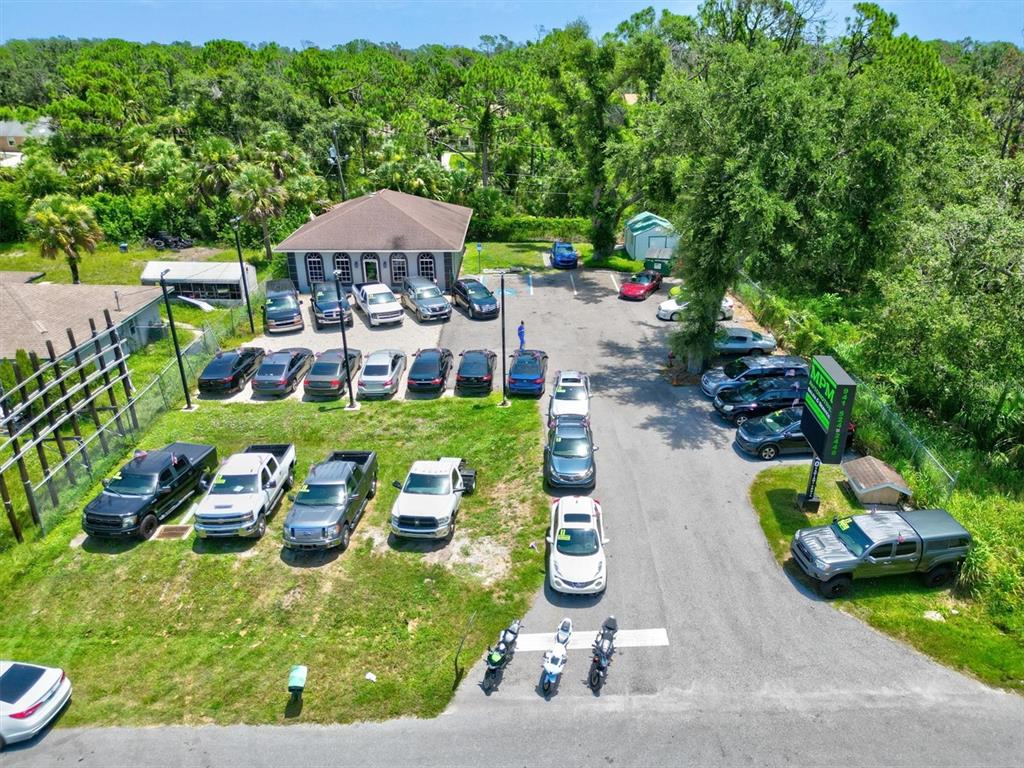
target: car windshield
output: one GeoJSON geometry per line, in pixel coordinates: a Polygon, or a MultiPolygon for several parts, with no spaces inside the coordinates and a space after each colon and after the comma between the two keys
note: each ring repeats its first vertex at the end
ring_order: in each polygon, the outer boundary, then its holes
{"type": "Polygon", "coordinates": [[[555,248],[556,252],[563,253],[569,253],[573,252],[573,248],[572,244],[568,243],[556,243],[555,248]]]}
{"type": "Polygon", "coordinates": [[[346,486],[342,484],[317,485],[313,484],[304,484],[295,498],[295,504],[315,505],[343,503],[346,499],[346,486]]]}
{"type": "Polygon", "coordinates": [[[257,489],[256,477],[253,475],[219,475],[214,481],[210,490],[210,494],[221,495],[225,495],[249,493],[255,493],[257,489]]]}
{"type": "Polygon", "coordinates": [[[556,538],[556,545],[558,553],[570,556],[588,556],[596,554],[599,550],[599,544],[597,533],[594,529],[571,528],[561,528],[558,532],[556,538]]]}
{"type": "Polygon", "coordinates": [[[743,386],[735,391],[735,399],[739,402],[749,403],[755,401],[764,393],[773,387],[774,383],[768,380],[762,380],[743,386]]]}
{"type": "Polygon", "coordinates": [[[418,288],[415,295],[417,299],[434,298],[442,296],[440,289],[435,286],[419,289],[418,288]]]}
{"type": "Polygon", "coordinates": [[[268,310],[282,310],[295,309],[299,306],[294,296],[290,295],[284,296],[280,296],[268,297],[266,305],[268,310]]]}
{"type": "Polygon", "coordinates": [[[648,284],[652,281],[652,277],[649,275],[637,274],[639,275],[634,275],[630,278],[630,282],[641,284],[648,284]]]}
{"type": "Polygon", "coordinates": [[[750,367],[742,360],[736,360],[727,364],[722,368],[727,377],[731,379],[735,379],[745,373],[750,367]]]}
{"type": "Polygon", "coordinates": [[[762,422],[769,431],[773,434],[777,434],[781,432],[789,426],[795,421],[793,415],[786,411],[779,411],[771,414],[764,417],[762,422]]]}
{"type": "Polygon", "coordinates": [[[538,358],[531,356],[518,356],[512,366],[511,373],[520,375],[531,376],[539,376],[541,372],[541,364],[538,358]]]}
{"type": "Polygon", "coordinates": [[[316,376],[334,376],[339,374],[340,370],[340,362],[320,361],[314,364],[309,375],[316,376]]]}
{"type": "Polygon", "coordinates": [[[483,299],[490,298],[493,296],[486,287],[478,284],[471,284],[466,286],[469,296],[476,299],[483,299]]]}
{"type": "Polygon", "coordinates": [[[383,292],[379,293],[370,294],[368,298],[368,303],[371,305],[375,305],[393,302],[395,297],[389,292],[383,292]]]}
{"type": "Polygon", "coordinates": [[[558,400],[565,400],[580,401],[586,399],[586,391],[583,386],[575,385],[569,386],[560,386],[555,389],[554,398],[558,400]]]}
{"type": "Polygon", "coordinates": [[[387,364],[369,364],[364,367],[363,372],[364,377],[376,377],[387,376],[390,369],[387,364]]]}
{"type": "Polygon", "coordinates": [[[451,491],[450,478],[446,475],[433,475],[412,473],[408,477],[402,491],[403,493],[425,495],[448,495],[451,491]]]}
{"type": "Polygon", "coordinates": [[[873,542],[859,527],[852,518],[843,518],[832,524],[830,528],[854,556],[860,557],[873,542]]]}
{"type": "Polygon", "coordinates": [[[764,336],[760,333],[755,331],[751,331],[750,334],[752,339],[757,340],[763,340],[764,336]]]}
{"type": "Polygon", "coordinates": [[[117,473],[111,478],[106,487],[108,491],[123,495],[146,495],[156,491],[156,477],[152,475],[145,475],[122,473],[117,473]]]}
{"type": "Polygon", "coordinates": [[[285,371],[285,366],[280,364],[265,364],[259,368],[259,377],[269,377],[282,375],[285,371]]]}
{"type": "Polygon", "coordinates": [[[590,444],[588,439],[584,437],[564,437],[557,434],[554,438],[554,443],[552,451],[555,456],[566,458],[587,458],[590,454],[590,444]]]}

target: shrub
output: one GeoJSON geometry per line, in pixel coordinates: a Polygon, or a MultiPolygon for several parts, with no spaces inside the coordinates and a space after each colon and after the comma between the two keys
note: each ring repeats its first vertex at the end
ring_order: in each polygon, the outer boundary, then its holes
{"type": "Polygon", "coordinates": [[[522,215],[514,216],[498,216],[488,219],[473,219],[470,224],[469,239],[488,241],[523,242],[561,238],[575,240],[588,240],[590,232],[590,221],[582,217],[542,217],[522,215]]]}

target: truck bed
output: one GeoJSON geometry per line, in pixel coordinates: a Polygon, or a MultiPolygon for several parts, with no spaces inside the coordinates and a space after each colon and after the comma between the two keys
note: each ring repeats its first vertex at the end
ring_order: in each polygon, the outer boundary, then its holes
{"type": "Polygon", "coordinates": [[[182,442],[176,442],[164,447],[163,451],[177,455],[182,455],[189,459],[192,464],[199,464],[211,454],[216,452],[215,446],[182,442]]]}
{"type": "Polygon", "coordinates": [[[263,453],[272,455],[279,460],[283,458],[289,451],[293,449],[293,444],[254,444],[246,448],[243,452],[247,454],[263,453]]]}
{"type": "Polygon", "coordinates": [[[347,461],[358,465],[363,466],[370,462],[374,456],[374,452],[370,451],[335,451],[328,455],[326,461],[333,462],[347,461]]]}

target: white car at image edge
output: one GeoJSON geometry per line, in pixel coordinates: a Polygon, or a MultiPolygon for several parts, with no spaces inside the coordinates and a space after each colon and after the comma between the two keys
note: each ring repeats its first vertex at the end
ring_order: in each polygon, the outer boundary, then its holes
{"type": "Polygon", "coordinates": [[[71,697],[72,685],[63,670],[36,665],[5,660],[0,662],[0,749],[7,745],[33,738],[58,714],[71,697]]]}
{"type": "MultiPolygon", "coordinates": [[[[680,320],[682,312],[688,304],[688,302],[678,297],[673,297],[659,304],[656,315],[658,319],[667,320],[680,320]]],[[[729,296],[724,296],[721,302],[718,320],[727,320],[733,318],[734,304],[733,300],[729,296]]]]}
{"type": "Polygon", "coordinates": [[[546,539],[548,550],[548,582],[553,591],[568,594],[598,594],[604,591],[607,584],[606,561],[604,547],[609,541],[604,535],[602,512],[600,503],[590,497],[571,496],[558,499],[551,505],[551,525],[546,539]]]}

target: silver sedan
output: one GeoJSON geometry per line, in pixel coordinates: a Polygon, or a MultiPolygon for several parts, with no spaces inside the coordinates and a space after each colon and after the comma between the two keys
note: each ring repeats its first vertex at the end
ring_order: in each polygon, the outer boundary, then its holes
{"type": "Polygon", "coordinates": [[[715,351],[721,354],[749,354],[770,353],[775,350],[777,345],[774,337],[768,333],[762,333],[738,326],[720,327],[715,334],[714,345],[715,351]]]}
{"type": "Polygon", "coordinates": [[[375,397],[388,397],[394,395],[398,390],[407,362],[406,353],[393,349],[386,349],[373,352],[366,358],[358,382],[357,392],[360,398],[375,397]]]}

